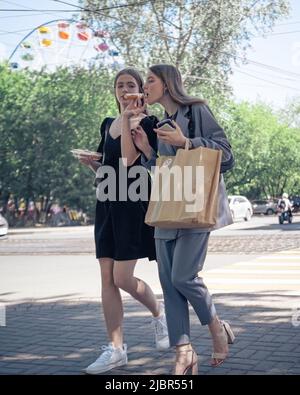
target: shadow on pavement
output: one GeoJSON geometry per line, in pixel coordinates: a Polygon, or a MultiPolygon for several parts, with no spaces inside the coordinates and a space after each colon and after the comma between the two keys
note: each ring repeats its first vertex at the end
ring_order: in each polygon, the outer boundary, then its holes
{"type": "MultiPolygon", "coordinates": [[[[99,356],[101,345],[107,344],[106,331],[100,301],[73,300],[69,301],[64,300],[45,302],[41,300],[34,303],[20,303],[6,306],[6,326],[0,327],[0,374],[83,374],[83,369],[99,356]]],[[[282,291],[271,292],[216,294],[214,300],[220,318],[228,320],[231,324],[237,337],[234,345],[230,346],[230,358],[219,368],[210,367],[211,342],[207,327],[201,325],[191,309],[191,337],[200,359],[199,374],[300,374],[300,328],[295,320],[293,325],[292,317],[299,302],[299,296],[286,294],[282,291]]],[[[128,354],[129,364],[125,367],[115,369],[107,374],[154,374],[170,374],[174,357],[172,349],[162,352],[154,350],[154,338],[150,313],[141,305],[130,298],[124,298],[124,327],[125,341],[128,345],[128,354]]]]}
{"type": "Polygon", "coordinates": [[[300,230],[300,222],[294,222],[291,224],[287,223],[281,224],[271,224],[262,226],[243,228],[239,228],[240,231],[247,231],[252,230],[250,231],[259,230],[273,230],[271,231],[277,230],[284,231],[282,232],[289,231],[295,231],[300,230]]]}

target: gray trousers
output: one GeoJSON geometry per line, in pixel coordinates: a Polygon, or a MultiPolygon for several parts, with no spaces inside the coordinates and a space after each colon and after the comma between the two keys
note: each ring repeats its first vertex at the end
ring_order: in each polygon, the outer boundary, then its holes
{"type": "Polygon", "coordinates": [[[202,269],[205,259],[207,251],[209,237],[210,233],[190,233],[173,240],[155,239],[156,247],[158,267],[160,280],[164,296],[166,316],[170,341],[171,346],[185,344],[190,342],[190,324],[189,317],[188,302],[191,304],[202,325],[207,325],[212,321],[216,314],[215,308],[208,290],[204,283],[202,278],[198,276],[198,272],[202,269]]]}

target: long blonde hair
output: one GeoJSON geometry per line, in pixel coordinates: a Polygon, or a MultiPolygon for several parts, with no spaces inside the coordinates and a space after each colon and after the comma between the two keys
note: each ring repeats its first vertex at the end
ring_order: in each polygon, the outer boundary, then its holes
{"type": "Polygon", "coordinates": [[[205,104],[206,104],[206,101],[202,99],[188,95],[185,90],[183,85],[181,73],[175,66],[167,64],[158,64],[150,67],[149,66],[149,70],[162,80],[162,81],[166,86],[169,94],[174,101],[180,105],[205,104]]]}

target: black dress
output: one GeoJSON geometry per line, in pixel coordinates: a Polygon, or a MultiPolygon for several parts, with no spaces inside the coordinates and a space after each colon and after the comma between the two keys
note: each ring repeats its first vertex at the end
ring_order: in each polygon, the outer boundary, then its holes
{"type": "MultiPolygon", "coordinates": [[[[122,166],[122,173],[120,171],[121,147],[121,135],[114,140],[108,131],[114,118],[106,118],[101,125],[101,141],[97,151],[103,153],[103,166],[110,166],[114,168],[116,176],[116,199],[101,200],[97,199],[96,210],[94,236],[95,234],[96,255],[97,259],[104,257],[108,257],[117,260],[131,260],[148,257],[149,260],[156,260],[154,233],[154,228],[144,223],[145,216],[151,191],[151,179],[149,174],[145,170],[144,180],[147,184],[148,190],[148,195],[147,200],[138,199],[137,201],[128,200],[128,194],[126,200],[120,198],[119,184],[118,180],[121,173],[121,179],[125,175],[127,179],[127,193],[130,185],[140,177],[130,178],[127,177],[128,172],[135,166],[141,166],[141,155],[132,166],[126,167],[122,166]]],[[[153,130],[157,122],[157,117],[145,117],[141,122],[141,125],[147,134],[149,142],[153,149],[157,152],[157,141],[155,132],[153,130]]],[[[105,180],[104,175],[102,179],[100,177],[100,182],[105,180]]]]}

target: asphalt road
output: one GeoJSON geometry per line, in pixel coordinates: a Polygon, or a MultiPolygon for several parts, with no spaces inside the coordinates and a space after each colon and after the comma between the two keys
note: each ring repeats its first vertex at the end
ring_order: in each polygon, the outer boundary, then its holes
{"type": "MultiPolygon", "coordinates": [[[[253,217],[248,223],[242,220],[222,229],[212,232],[209,244],[209,253],[232,254],[253,254],[268,253],[281,250],[300,247],[300,216],[294,217],[294,223],[279,225],[276,216],[261,216],[253,217]]],[[[94,254],[93,226],[80,227],[44,228],[10,229],[7,240],[0,240],[0,255],[40,255],[57,254],[61,255],[94,254]]]]}
{"type": "MultiPolygon", "coordinates": [[[[99,298],[101,291],[99,267],[94,255],[93,232],[93,227],[24,229],[11,229],[7,240],[0,240],[0,301],[6,303],[33,300],[37,301],[82,298],[99,298]]],[[[300,248],[300,217],[295,218],[294,224],[278,226],[276,217],[253,217],[250,222],[239,221],[228,227],[212,233],[209,245],[209,252],[205,263],[204,276],[207,271],[207,282],[211,285],[213,292],[249,289],[254,287],[267,290],[273,287],[269,279],[274,275],[274,284],[278,289],[279,283],[277,279],[285,275],[290,276],[282,282],[283,289],[298,290],[299,274],[294,260],[299,258],[284,257],[288,262],[292,262],[287,273],[278,273],[278,256],[274,255],[281,251],[300,248]],[[268,276],[263,282],[257,278],[262,276],[268,276]],[[260,264],[260,259],[265,259],[264,264],[260,264]],[[270,262],[274,262],[270,270],[270,262]]],[[[158,277],[156,262],[149,262],[145,259],[138,262],[135,274],[149,283],[155,293],[161,294],[161,289],[158,277]]]]}
{"type": "Polygon", "coordinates": [[[243,220],[236,221],[235,223],[229,226],[213,232],[214,235],[241,236],[249,236],[253,235],[257,236],[276,235],[299,235],[300,227],[300,215],[294,215],[292,224],[285,223],[281,225],[278,222],[278,217],[275,215],[269,216],[261,215],[253,216],[250,221],[247,222],[243,220]]]}

